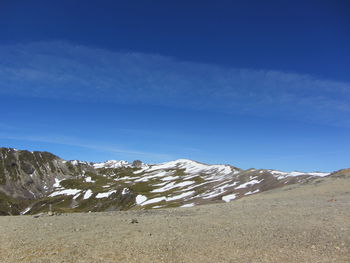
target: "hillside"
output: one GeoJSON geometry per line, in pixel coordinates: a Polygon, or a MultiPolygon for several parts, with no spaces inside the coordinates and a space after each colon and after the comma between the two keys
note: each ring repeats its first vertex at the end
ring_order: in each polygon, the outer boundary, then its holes
{"type": "Polygon", "coordinates": [[[145,164],[141,162],[129,163],[125,161],[118,161],[112,160],[101,163],[91,163],[74,160],[66,161],[53,154],[46,152],[32,152],[0,147],[0,215],[36,214],[50,211],[58,213],[77,212],[87,212],[150,209],[155,209],[173,207],[190,207],[204,204],[228,202],[277,188],[298,183],[305,183],[330,175],[326,173],[285,172],[268,169],[251,169],[245,170],[229,165],[209,165],[186,159],[182,159],[160,164],[145,164]]]}

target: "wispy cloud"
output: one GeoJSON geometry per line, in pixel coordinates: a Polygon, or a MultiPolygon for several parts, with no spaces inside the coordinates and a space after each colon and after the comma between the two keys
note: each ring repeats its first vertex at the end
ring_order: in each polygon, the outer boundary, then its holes
{"type": "Polygon", "coordinates": [[[111,101],[119,103],[153,105],[165,105],[171,107],[191,108],[259,116],[269,116],[350,127],[350,84],[336,81],[320,79],[308,75],[269,70],[234,69],[199,63],[180,61],[170,57],[128,52],[113,52],[106,50],[86,47],[63,42],[35,43],[0,46],[0,94],[10,94],[20,96],[26,96],[50,98],[61,98],[73,100],[92,100],[111,101]]]}
{"type": "Polygon", "coordinates": [[[77,138],[68,137],[64,136],[40,136],[18,135],[11,135],[0,133],[0,139],[14,140],[18,140],[25,141],[46,143],[64,145],[72,146],[106,152],[117,154],[121,154],[124,156],[130,156],[138,158],[146,157],[150,159],[159,160],[169,160],[173,158],[173,157],[167,154],[157,153],[144,152],[135,150],[123,149],[117,146],[110,145],[104,145],[102,142],[96,143],[82,141],[77,138]]]}

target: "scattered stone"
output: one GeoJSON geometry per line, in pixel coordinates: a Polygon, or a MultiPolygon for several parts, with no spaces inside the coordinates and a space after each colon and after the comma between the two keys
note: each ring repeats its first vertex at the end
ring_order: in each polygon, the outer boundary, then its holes
{"type": "Polygon", "coordinates": [[[53,216],[55,214],[51,211],[50,210],[47,214],[49,215],[47,216],[53,216]]]}
{"type": "Polygon", "coordinates": [[[135,219],[135,218],[131,220],[131,222],[132,224],[139,223],[137,219],[135,219]]]}
{"type": "Polygon", "coordinates": [[[32,218],[37,218],[42,217],[48,215],[44,213],[40,213],[32,216],[34,217],[32,218]]]}

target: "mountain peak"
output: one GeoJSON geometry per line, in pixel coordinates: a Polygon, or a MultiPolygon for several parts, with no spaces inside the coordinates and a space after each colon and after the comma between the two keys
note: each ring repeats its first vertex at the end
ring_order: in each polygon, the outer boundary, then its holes
{"type": "Polygon", "coordinates": [[[107,160],[107,161],[99,163],[95,163],[93,164],[94,168],[98,169],[101,168],[113,168],[128,167],[132,165],[128,162],[124,160],[107,160]]]}
{"type": "Polygon", "coordinates": [[[228,202],[254,194],[291,184],[305,182],[329,175],[325,173],[281,172],[276,170],[258,169],[243,170],[230,165],[220,164],[207,164],[184,158],[158,164],[145,164],[138,160],[131,163],[124,160],[110,160],[98,163],[85,162],[76,160],[66,161],[52,154],[45,152],[16,151],[9,148],[1,148],[0,153],[0,214],[36,213],[46,211],[52,205],[55,210],[75,212],[138,209],[151,209],[171,207],[187,207],[215,202],[228,202]]]}

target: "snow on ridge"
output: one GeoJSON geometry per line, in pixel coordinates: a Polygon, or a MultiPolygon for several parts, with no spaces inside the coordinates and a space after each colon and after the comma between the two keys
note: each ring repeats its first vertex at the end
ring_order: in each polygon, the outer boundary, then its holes
{"type": "Polygon", "coordinates": [[[107,160],[109,161],[98,163],[94,163],[93,166],[95,169],[104,168],[115,168],[126,167],[130,167],[131,165],[130,163],[124,160],[107,160]]]}
{"type": "Polygon", "coordinates": [[[79,165],[80,164],[90,165],[89,164],[89,163],[85,161],[73,160],[72,160],[68,161],[68,162],[75,166],[79,165]]]}
{"type": "MultiPolygon", "coordinates": [[[[133,167],[133,164],[128,162],[129,161],[121,160],[106,160],[108,161],[97,163],[93,163],[93,167],[96,169],[103,168],[114,168],[129,167],[133,167]]],[[[142,169],[145,169],[149,167],[147,164],[143,163],[141,165],[141,170],[135,171],[135,173],[140,172],[142,172],[142,169]]]]}
{"type": "Polygon", "coordinates": [[[176,160],[159,164],[150,165],[150,167],[142,170],[145,172],[149,172],[159,170],[174,169],[178,168],[179,169],[185,169],[185,173],[189,174],[206,173],[217,173],[220,175],[224,175],[229,174],[236,171],[234,168],[228,165],[211,165],[205,164],[191,160],[187,159],[180,159],[176,160]]]}
{"type": "Polygon", "coordinates": [[[300,171],[285,172],[277,170],[267,170],[270,172],[274,175],[277,176],[278,179],[282,179],[288,177],[294,177],[303,175],[319,177],[324,177],[329,175],[331,173],[315,172],[298,172],[300,171]]]}
{"type": "Polygon", "coordinates": [[[329,173],[317,172],[308,172],[306,173],[302,172],[294,171],[290,173],[289,172],[289,176],[292,176],[307,175],[320,177],[324,177],[329,175],[329,173]]]}
{"type": "Polygon", "coordinates": [[[73,165],[78,165],[78,161],[77,160],[73,160],[69,162],[73,165]]]}
{"type": "Polygon", "coordinates": [[[167,176],[171,176],[175,173],[172,171],[163,171],[157,172],[158,171],[154,172],[153,172],[143,176],[142,177],[135,180],[135,182],[146,182],[150,180],[150,179],[162,177],[167,176]]]}

